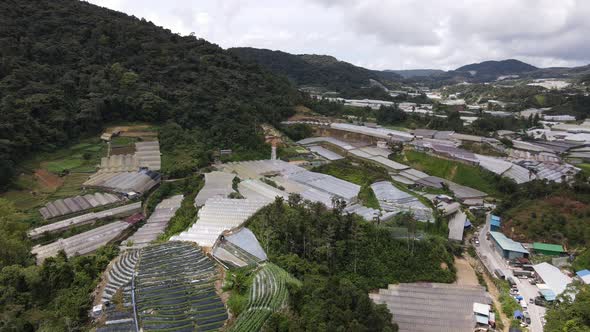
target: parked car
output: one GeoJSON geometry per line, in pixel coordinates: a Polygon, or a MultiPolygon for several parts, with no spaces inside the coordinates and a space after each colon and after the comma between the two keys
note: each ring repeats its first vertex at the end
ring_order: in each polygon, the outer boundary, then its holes
{"type": "Polygon", "coordinates": [[[531,324],[531,320],[530,315],[528,312],[529,311],[524,311],[523,314],[523,321],[527,323],[527,324],[531,324]]]}
{"type": "Polygon", "coordinates": [[[534,299],[532,298],[530,299],[529,300],[529,304],[534,304],[534,299]]]}

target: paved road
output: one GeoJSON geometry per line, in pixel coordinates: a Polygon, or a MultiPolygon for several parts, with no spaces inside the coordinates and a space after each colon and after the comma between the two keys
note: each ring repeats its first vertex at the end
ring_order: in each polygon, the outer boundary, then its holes
{"type": "MultiPolygon", "coordinates": [[[[493,247],[492,243],[486,239],[486,235],[490,228],[488,218],[486,218],[486,223],[479,232],[479,237],[480,245],[476,247],[476,248],[483,262],[494,277],[496,277],[494,273],[495,269],[499,269],[504,273],[506,277],[512,276],[515,281],[521,296],[523,296],[528,305],[528,311],[531,317],[531,323],[529,327],[531,332],[543,332],[543,326],[541,322],[541,316],[545,315],[546,308],[529,303],[529,299],[537,297],[538,292],[537,287],[529,283],[527,279],[519,279],[513,276],[512,270],[507,262],[493,247]]],[[[512,313],[505,313],[511,318],[512,313]]]]}

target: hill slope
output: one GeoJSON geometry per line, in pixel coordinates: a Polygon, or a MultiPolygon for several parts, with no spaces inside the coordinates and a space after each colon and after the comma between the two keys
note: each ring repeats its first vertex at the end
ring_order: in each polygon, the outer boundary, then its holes
{"type": "Polygon", "coordinates": [[[383,72],[392,72],[397,74],[403,77],[404,78],[425,77],[432,76],[432,75],[444,73],[444,71],[439,69],[410,69],[408,70],[386,70],[383,72]]]}
{"type": "Polygon", "coordinates": [[[539,68],[536,67],[518,60],[512,59],[507,60],[495,61],[483,61],[485,62],[471,64],[460,67],[455,70],[457,72],[467,72],[472,71],[476,72],[476,75],[487,75],[494,76],[516,74],[533,71],[539,68]]]}
{"type": "Polygon", "coordinates": [[[300,55],[296,55],[280,51],[275,51],[264,49],[251,48],[232,48],[228,50],[245,61],[257,63],[274,73],[288,77],[291,81],[300,86],[317,86],[326,88],[326,89],[340,92],[352,89],[358,89],[370,86],[370,80],[376,80],[382,83],[400,80],[400,76],[392,72],[379,72],[356,66],[327,55],[312,55],[308,54],[300,55]]]}
{"type": "Polygon", "coordinates": [[[58,0],[22,1],[10,0],[0,2],[0,18],[3,27],[0,31],[0,96],[2,102],[0,117],[0,187],[8,182],[19,159],[30,152],[49,149],[66,144],[80,135],[101,130],[103,123],[122,120],[159,122],[173,120],[186,127],[198,127],[207,132],[213,146],[255,145],[260,143],[253,124],[257,122],[278,120],[289,112],[299,93],[287,81],[262,71],[256,66],[242,62],[216,45],[191,36],[180,36],[144,20],[76,0],[58,0]]]}

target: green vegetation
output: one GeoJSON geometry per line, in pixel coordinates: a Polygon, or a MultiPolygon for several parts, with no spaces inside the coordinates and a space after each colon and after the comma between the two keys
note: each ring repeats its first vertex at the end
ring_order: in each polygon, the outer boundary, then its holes
{"type": "Polygon", "coordinates": [[[580,164],[579,164],[574,165],[582,170],[582,171],[587,177],[590,176],[590,164],[586,163],[582,163],[580,164]]]}
{"type": "Polygon", "coordinates": [[[87,328],[88,311],[92,307],[90,293],[95,289],[100,275],[111,259],[118,255],[115,247],[103,247],[93,255],[68,258],[63,254],[45,260],[41,266],[35,265],[30,253],[30,244],[26,236],[26,225],[22,221],[23,216],[19,214],[10,202],[0,198],[0,241],[2,245],[0,252],[0,313],[1,329],[9,331],[31,331],[35,330],[50,331],[83,330],[87,328]]]}
{"type": "Polygon", "coordinates": [[[565,331],[580,332],[590,332],[590,286],[586,285],[574,285],[573,288],[578,291],[574,301],[568,296],[563,294],[560,296],[561,301],[555,304],[547,310],[546,317],[546,324],[544,327],[544,331],[551,332],[561,332],[565,331]]]}
{"type": "Polygon", "coordinates": [[[106,145],[97,138],[80,139],[80,143],[71,145],[69,147],[36,154],[21,163],[21,174],[13,180],[10,190],[0,193],[0,197],[7,199],[14,203],[17,208],[26,213],[29,222],[36,222],[40,217],[36,209],[48,201],[74,196],[80,194],[80,188],[83,182],[87,180],[90,172],[94,172],[100,162],[100,158],[106,154],[106,145]]]}
{"type": "Polygon", "coordinates": [[[579,271],[585,269],[589,269],[590,271],[590,249],[587,248],[577,256],[572,264],[574,271],[579,271]]]}
{"type": "Polygon", "coordinates": [[[251,267],[244,267],[230,270],[226,273],[223,288],[224,291],[231,291],[230,296],[227,302],[227,305],[232,314],[239,316],[247,307],[249,303],[250,290],[252,286],[254,275],[256,271],[251,267]]]}
{"type": "Polygon", "coordinates": [[[455,161],[439,158],[425,153],[414,151],[404,151],[403,155],[395,156],[394,160],[398,162],[410,165],[410,166],[433,176],[437,176],[457,183],[463,185],[477,189],[492,195],[497,194],[497,177],[493,174],[478,167],[465,164],[455,161]]]}
{"type": "Polygon", "coordinates": [[[520,305],[512,295],[510,295],[510,286],[508,282],[504,280],[493,278],[494,283],[497,287],[499,294],[500,292],[499,298],[502,308],[502,312],[510,319],[512,319],[514,311],[518,310],[522,310],[520,305]]]}
{"type": "Polygon", "coordinates": [[[391,99],[390,95],[380,87],[366,88],[370,79],[378,80],[392,88],[396,85],[389,82],[400,80],[400,76],[392,72],[380,72],[358,67],[330,56],[320,55],[296,55],[283,52],[246,47],[242,48],[233,48],[229,51],[245,61],[258,64],[276,74],[288,77],[294,83],[301,86],[312,86],[338,92],[347,97],[362,97],[378,99],[391,99]]]}
{"type": "Polygon", "coordinates": [[[131,137],[116,136],[112,138],[111,141],[112,146],[123,146],[132,145],[139,140],[135,139],[137,138],[131,137]]]}
{"type": "Polygon", "coordinates": [[[205,183],[200,176],[193,176],[191,177],[180,181],[172,182],[178,187],[180,187],[184,196],[181,206],[170,220],[164,233],[158,238],[161,240],[168,240],[171,236],[176,235],[189,228],[190,225],[196,221],[198,209],[194,205],[194,199],[205,183]]]}
{"type": "Polygon", "coordinates": [[[367,295],[369,290],[384,287],[389,283],[423,281],[452,282],[456,278],[452,255],[445,239],[434,237],[418,241],[394,238],[395,229],[366,222],[357,216],[342,214],[340,208],[330,212],[322,204],[305,205],[297,195],[291,195],[286,205],[281,199],[262,210],[247,222],[248,227],[254,232],[269,256],[270,260],[303,282],[301,290],[290,294],[293,318],[283,314],[270,319],[295,329],[312,330],[327,328],[350,330],[354,327],[360,331],[394,329],[390,324],[391,317],[384,307],[374,305],[367,295]]]}
{"type": "Polygon", "coordinates": [[[310,125],[306,124],[295,124],[293,125],[284,125],[279,128],[284,134],[294,141],[298,141],[313,136],[313,129],[310,125]]]}
{"type": "Polygon", "coordinates": [[[344,160],[339,160],[314,168],[313,171],[330,175],[362,186],[365,185],[369,185],[377,181],[388,180],[389,176],[385,169],[374,164],[362,161],[351,162],[350,160],[342,159],[344,160]]]}
{"type": "Polygon", "coordinates": [[[384,180],[388,181],[389,175],[385,169],[374,164],[366,162],[354,163],[345,159],[333,162],[314,168],[314,171],[326,174],[360,185],[361,189],[359,193],[359,199],[364,206],[379,209],[380,207],[378,202],[370,186],[373,183],[384,180]]]}
{"type": "Polygon", "coordinates": [[[230,328],[230,331],[260,331],[263,327],[270,316],[275,313],[285,308],[288,303],[289,292],[293,293],[301,287],[301,282],[289,275],[286,271],[271,263],[266,263],[251,276],[247,292],[240,292],[241,287],[236,287],[239,279],[238,274],[231,273],[230,281],[231,285],[234,290],[228,302],[234,314],[239,315],[237,320],[234,325],[230,328]]]}
{"type": "Polygon", "coordinates": [[[512,237],[519,241],[539,241],[551,243],[565,244],[571,246],[590,245],[590,205],[580,201],[578,197],[570,195],[562,195],[554,194],[547,197],[528,200],[524,200],[503,214],[503,229],[512,237]],[[516,229],[513,235],[510,229],[516,229]]]}
{"type": "MultiPolygon", "coordinates": [[[[98,135],[106,122],[133,121],[162,123],[170,119],[189,129],[199,129],[207,139],[206,148],[250,149],[255,152],[259,145],[249,145],[254,139],[263,140],[257,125],[266,122],[275,124],[293,113],[293,106],[301,100],[300,94],[284,79],[273,75],[256,66],[239,61],[235,56],[215,45],[193,36],[181,36],[145,20],[75,0],[41,1],[31,2],[1,2],[0,7],[0,19],[4,24],[1,52],[3,63],[0,84],[3,96],[0,123],[7,124],[0,132],[0,187],[7,187],[19,172],[18,165],[33,152],[51,151],[75,141],[83,134],[98,135]]],[[[70,161],[51,165],[56,170],[80,165],[70,161]]]]}
{"type": "Polygon", "coordinates": [[[551,182],[536,180],[519,185],[513,192],[506,194],[496,208],[495,213],[503,218],[502,227],[507,235],[517,240],[531,242],[535,241],[562,244],[569,250],[579,247],[587,247],[590,239],[589,207],[590,201],[590,185],[584,175],[578,174],[571,184],[551,182]]]}

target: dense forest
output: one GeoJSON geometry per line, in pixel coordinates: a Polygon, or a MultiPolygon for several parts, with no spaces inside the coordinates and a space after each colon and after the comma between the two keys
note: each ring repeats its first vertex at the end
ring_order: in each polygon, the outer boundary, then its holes
{"type": "Polygon", "coordinates": [[[117,254],[118,250],[112,247],[103,247],[93,255],[68,258],[62,253],[56,257],[46,259],[42,265],[36,266],[30,252],[30,245],[26,235],[26,224],[22,222],[22,217],[10,202],[0,198],[0,241],[2,245],[0,251],[0,331],[80,331],[85,326],[92,299],[89,295],[94,289],[100,275],[109,263],[117,254]]]}
{"type": "Polygon", "coordinates": [[[210,139],[204,143],[217,148],[256,148],[247,146],[258,135],[257,124],[263,121],[276,122],[292,112],[292,107],[301,97],[287,80],[262,70],[256,65],[244,63],[230,53],[213,44],[193,36],[180,36],[145,20],[75,0],[57,0],[23,1],[10,0],[0,2],[0,60],[0,187],[7,185],[16,171],[17,163],[31,152],[49,150],[66,145],[87,133],[97,134],[106,122],[121,121],[141,121],[162,122],[170,119],[185,128],[199,128],[210,139]]]}
{"type": "Polygon", "coordinates": [[[368,89],[372,80],[378,81],[387,85],[400,80],[401,76],[393,72],[375,71],[353,65],[330,56],[320,55],[296,55],[283,52],[252,48],[232,48],[228,50],[242,59],[251,63],[256,63],[260,65],[274,73],[288,77],[291,81],[300,86],[309,86],[322,87],[332,91],[336,91],[347,97],[373,96],[386,98],[390,96],[381,88],[374,90],[368,89]]]}
{"type": "Polygon", "coordinates": [[[303,282],[302,288],[291,294],[291,313],[277,314],[272,324],[287,326],[291,331],[310,330],[347,331],[391,331],[396,328],[390,324],[391,316],[384,307],[374,305],[368,296],[368,292],[391,283],[423,281],[450,282],[455,281],[455,272],[453,264],[453,250],[444,238],[432,237],[418,240],[406,237],[397,238],[393,225],[386,223],[379,225],[363,221],[360,217],[342,212],[336,201],[334,210],[329,210],[322,204],[305,202],[297,195],[291,195],[286,202],[279,199],[255,215],[247,224],[256,235],[272,261],[303,282]]]}

